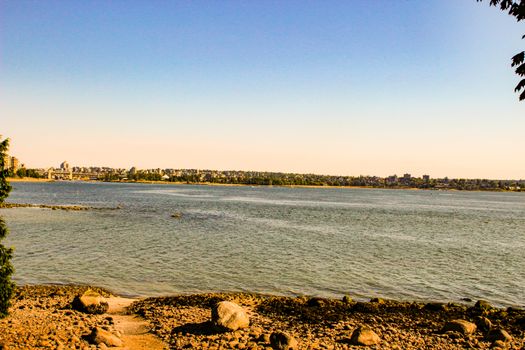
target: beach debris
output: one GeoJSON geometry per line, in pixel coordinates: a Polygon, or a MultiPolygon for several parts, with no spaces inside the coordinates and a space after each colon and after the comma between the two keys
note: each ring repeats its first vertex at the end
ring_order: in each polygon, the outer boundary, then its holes
{"type": "Polygon", "coordinates": [[[234,331],[238,329],[247,328],[249,325],[249,318],[247,314],[242,307],[232,302],[228,301],[222,301],[215,304],[212,308],[212,322],[215,326],[229,330],[234,331]]]}
{"type": "Polygon", "coordinates": [[[277,350],[298,350],[298,343],[296,339],[290,335],[286,333],[278,331],[271,334],[269,339],[272,349],[277,350]]]}
{"type": "Polygon", "coordinates": [[[72,304],[72,308],[78,311],[84,312],[90,314],[102,314],[108,311],[109,306],[104,297],[94,290],[88,289],[82,295],[78,295],[73,299],[72,304]]]}
{"type": "Polygon", "coordinates": [[[114,346],[115,347],[119,347],[123,346],[122,340],[118,337],[110,332],[103,329],[99,327],[94,327],[89,335],[86,336],[86,340],[90,343],[96,345],[103,344],[110,347],[114,346]]]}
{"type": "Polygon", "coordinates": [[[377,344],[380,342],[380,337],[371,329],[367,327],[361,326],[354,330],[350,338],[350,343],[354,345],[369,346],[377,344]]]}
{"type": "Polygon", "coordinates": [[[182,213],[180,212],[176,212],[172,214],[171,215],[172,218],[176,218],[178,219],[182,218],[182,213]]]}
{"type": "Polygon", "coordinates": [[[456,332],[465,335],[471,334],[475,332],[477,327],[474,323],[465,320],[458,319],[454,320],[453,320],[446,323],[442,330],[443,333],[450,332],[456,332]]]}

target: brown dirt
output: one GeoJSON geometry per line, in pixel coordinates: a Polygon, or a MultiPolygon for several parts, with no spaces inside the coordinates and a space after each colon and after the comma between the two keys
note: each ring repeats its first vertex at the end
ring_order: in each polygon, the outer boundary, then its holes
{"type": "Polygon", "coordinates": [[[109,291],[100,288],[84,286],[27,286],[16,289],[8,317],[0,320],[0,349],[12,350],[17,349],[96,349],[97,345],[89,344],[84,337],[89,334],[94,327],[100,327],[120,336],[124,343],[124,347],[112,349],[140,350],[156,350],[167,349],[166,345],[151,333],[149,323],[136,315],[126,313],[126,307],[137,300],[112,296],[109,291]],[[93,289],[105,296],[110,307],[107,313],[99,315],[86,314],[72,309],[71,305],[73,298],[89,288],[93,289]]]}
{"type": "Polygon", "coordinates": [[[116,347],[113,349],[140,350],[162,350],[168,348],[166,344],[164,343],[150,332],[151,327],[147,321],[136,315],[128,314],[126,308],[138,299],[136,299],[117,297],[111,297],[105,300],[109,303],[109,308],[107,314],[111,316],[113,319],[115,329],[120,332],[122,341],[124,342],[124,347],[116,347]]]}

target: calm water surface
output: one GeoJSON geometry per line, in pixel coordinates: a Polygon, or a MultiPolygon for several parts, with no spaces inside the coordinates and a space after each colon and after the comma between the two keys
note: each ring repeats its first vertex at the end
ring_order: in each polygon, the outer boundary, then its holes
{"type": "Polygon", "coordinates": [[[53,183],[15,183],[9,202],[51,204],[75,204],[105,207],[121,205],[121,210],[66,211],[29,208],[0,210],[11,231],[7,244],[15,246],[16,281],[21,284],[44,283],[87,283],[107,287],[118,293],[143,296],[210,291],[249,291],[288,295],[302,294],[335,297],[350,294],[358,299],[377,296],[396,299],[456,301],[464,297],[487,299],[498,305],[525,306],[525,193],[446,192],[394,190],[224,187],[57,182],[53,183]],[[183,214],[179,219],[170,217],[175,211],[183,214]]]}

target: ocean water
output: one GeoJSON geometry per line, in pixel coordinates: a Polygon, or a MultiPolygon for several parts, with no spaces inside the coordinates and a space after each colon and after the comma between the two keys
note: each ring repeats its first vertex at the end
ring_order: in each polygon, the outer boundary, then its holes
{"type": "Polygon", "coordinates": [[[103,207],[122,206],[120,210],[67,211],[33,208],[1,209],[0,215],[6,220],[11,232],[5,243],[15,247],[15,280],[20,284],[53,283],[78,283],[104,286],[120,294],[147,296],[216,291],[246,291],[284,295],[307,295],[331,297],[350,295],[359,300],[374,297],[428,301],[458,301],[462,298],[485,299],[501,306],[525,306],[525,193],[460,192],[325,188],[235,187],[67,182],[43,183],[17,183],[9,198],[10,202],[44,204],[70,204],[103,207]],[[174,213],[182,213],[180,218],[170,217],[174,213]]]}

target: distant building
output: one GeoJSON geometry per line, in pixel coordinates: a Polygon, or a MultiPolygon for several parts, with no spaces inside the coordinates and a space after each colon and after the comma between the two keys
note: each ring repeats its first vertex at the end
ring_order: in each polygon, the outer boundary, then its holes
{"type": "Polygon", "coordinates": [[[428,183],[430,180],[430,176],[428,175],[423,175],[422,177],[424,182],[428,183]]]}
{"type": "Polygon", "coordinates": [[[397,183],[398,182],[398,178],[397,175],[394,175],[387,177],[385,182],[386,182],[387,185],[392,185],[397,183]]]}
{"type": "Polygon", "coordinates": [[[403,175],[404,176],[400,178],[400,181],[402,184],[407,186],[411,184],[412,180],[412,178],[411,174],[407,173],[403,175]]]}
{"type": "Polygon", "coordinates": [[[19,160],[15,157],[11,157],[11,161],[10,168],[12,168],[14,173],[20,169],[20,165],[19,160]]]}

